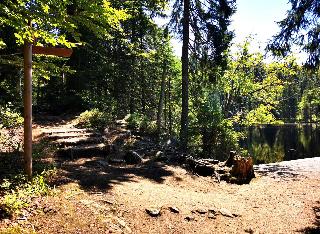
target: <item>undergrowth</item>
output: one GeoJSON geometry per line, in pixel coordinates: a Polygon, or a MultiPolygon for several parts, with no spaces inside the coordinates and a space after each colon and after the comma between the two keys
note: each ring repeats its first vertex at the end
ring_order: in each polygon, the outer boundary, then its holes
{"type": "Polygon", "coordinates": [[[104,129],[111,121],[111,115],[108,113],[107,112],[103,112],[96,108],[93,109],[89,110],[88,110],[80,114],[80,115],[75,121],[77,126],[87,128],[91,128],[99,130],[104,129]]]}
{"type": "Polygon", "coordinates": [[[9,103],[3,107],[0,106],[0,128],[3,127],[17,127],[22,125],[24,121],[24,120],[20,113],[16,112],[13,107],[12,109],[11,103],[9,103]]]}
{"type": "Polygon", "coordinates": [[[20,214],[22,209],[29,207],[32,202],[32,199],[38,197],[53,194],[48,182],[57,171],[54,169],[47,169],[49,170],[44,170],[39,174],[35,175],[32,180],[28,180],[26,176],[21,174],[16,175],[10,178],[4,179],[0,185],[0,191],[4,194],[0,201],[0,211],[2,211],[2,216],[12,217],[12,216],[20,214]]]}
{"type": "Polygon", "coordinates": [[[130,114],[125,117],[127,118],[125,118],[128,123],[128,127],[133,130],[142,132],[148,134],[156,134],[157,130],[156,121],[152,121],[151,119],[144,115],[136,113],[132,114],[130,114]]]}
{"type": "Polygon", "coordinates": [[[4,230],[0,230],[0,234],[35,234],[37,233],[33,230],[23,228],[19,226],[15,226],[13,227],[7,228],[4,230]]]}
{"type": "Polygon", "coordinates": [[[32,204],[32,200],[35,198],[52,194],[53,191],[49,185],[50,182],[57,171],[53,164],[41,161],[43,158],[49,155],[55,149],[47,142],[41,141],[34,145],[33,150],[33,158],[34,160],[33,165],[34,177],[29,181],[26,175],[22,174],[23,170],[22,166],[23,162],[20,153],[12,152],[14,153],[5,153],[0,156],[0,160],[2,164],[0,167],[0,218],[10,218],[21,214],[22,210],[27,209],[32,204]]]}

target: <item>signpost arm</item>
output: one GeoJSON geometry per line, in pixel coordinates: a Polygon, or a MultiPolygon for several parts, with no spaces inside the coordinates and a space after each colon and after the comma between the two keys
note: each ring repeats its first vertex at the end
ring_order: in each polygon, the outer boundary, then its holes
{"type": "MultiPolygon", "coordinates": [[[[26,40],[24,44],[24,52],[23,50],[24,58],[24,157],[25,171],[30,180],[32,176],[32,54],[38,54],[51,55],[65,57],[70,57],[72,53],[72,49],[62,48],[55,48],[34,46],[34,52],[32,43],[26,40]]],[[[29,26],[32,27],[30,20],[29,22],[29,26]]]]}
{"type": "Polygon", "coordinates": [[[26,41],[24,45],[24,158],[25,170],[29,179],[32,177],[32,45],[30,42],[26,41]]]}

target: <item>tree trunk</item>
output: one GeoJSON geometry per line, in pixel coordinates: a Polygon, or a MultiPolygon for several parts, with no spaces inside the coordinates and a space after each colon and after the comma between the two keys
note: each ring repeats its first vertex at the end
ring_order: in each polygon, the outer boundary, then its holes
{"type": "Polygon", "coordinates": [[[163,70],[163,71],[161,83],[161,87],[159,101],[158,105],[157,118],[157,133],[159,137],[161,132],[162,118],[163,108],[164,102],[165,90],[166,70],[165,72],[166,67],[164,63],[163,70]]]}
{"type": "MultiPolygon", "coordinates": [[[[139,68],[140,83],[141,101],[142,112],[145,116],[146,112],[146,81],[144,71],[143,72],[144,68],[143,65],[144,59],[140,57],[139,66],[138,64],[139,68]]],[[[140,26],[139,29],[140,48],[141,51],[144,51],[143,39],[144,39],[143,23],[142,18],[143,20],[143,10],[141,6],[139,9],[140,26]]]]}
{"type": "Polygon", "coordinates": [[[169,114],[168,112],[169,122],[169,134],[170,138],[172,135],[172,130],[173,126],[172,119],[172,110],[171,95],[171,77],[169,77],[168,82],[168,105],[169,105],[168,107],[169,111],[168,109],[169,114]]]}
{"type": "Polygon", "coordinates": [[[189,58],[188,54],[189,42],[189,34],[190,12],[190,0],[184,0],[183,26],[183,35],[182,58],[182,101],[181,124],[180,137],[181,145],[181,149],[186,152],[187,151],[188,137],[188,83],[189,77],[188,68],[189,58]]]}
{"type": "Polygon", "coordinates": [[[32,44],[28,42],[25,42],[24,49],[24,159],[25,169],[26,173],[29,178],[29,180],[32,176],[32,44]]]}

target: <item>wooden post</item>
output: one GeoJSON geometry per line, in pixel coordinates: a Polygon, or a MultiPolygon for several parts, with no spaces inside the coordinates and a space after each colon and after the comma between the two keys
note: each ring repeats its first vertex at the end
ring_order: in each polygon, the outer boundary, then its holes
{"type": "Polygon", "coordinates": [[[32,45],[31,43],[26,41],[24,45],[24,158],[25,170],[29,179],[32,177],[32,45]]]}
{"type": "MultiPolygon", "coordinates": [[[[64,48],[55,48],[34,46],[34,52],[33,50],[33,46],[31,42],[25,41],[24,48],[24,157],[25,171],[29,179],[33,178],[32,177],[32,54],[38,54],[51,55],[63,57],[70,57],[72,53],[72,49],[64,48]]],[[[30,20],[29,26],[32,27],[30,20]]]]}

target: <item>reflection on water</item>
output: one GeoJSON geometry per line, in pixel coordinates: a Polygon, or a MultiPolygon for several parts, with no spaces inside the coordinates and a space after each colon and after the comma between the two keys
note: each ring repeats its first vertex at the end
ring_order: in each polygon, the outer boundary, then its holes
{"type": "Polygon", "coordinates": [[[253,156],[256,164],[264,163],[268,163],[291,160],[303,158],[318,157],[320,156],[320,126],[312,125],[306,125],[286,124],[282,126],[276,126],[264,125],[252,127],[247,130],[247,139],[240,142],[241,146],[248,150],[249,154],[253,156]]]}

